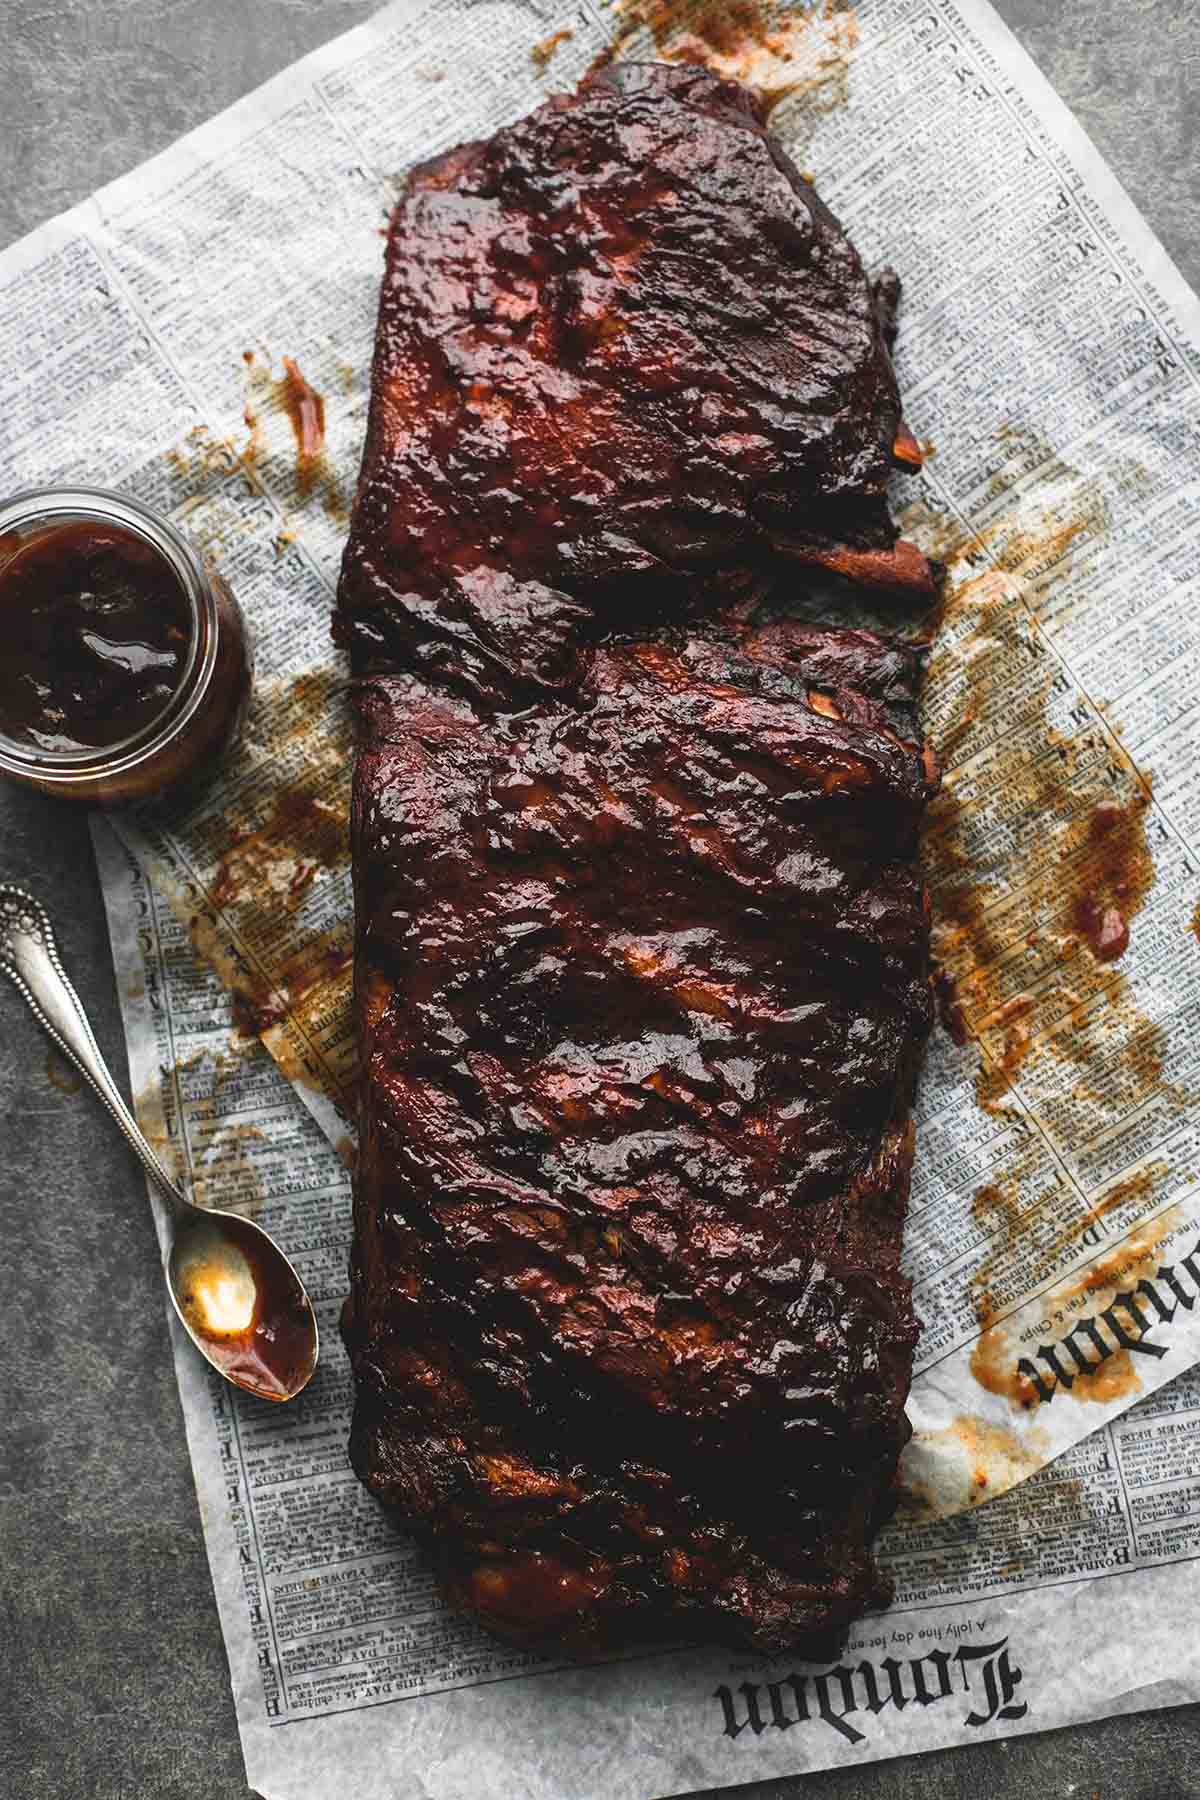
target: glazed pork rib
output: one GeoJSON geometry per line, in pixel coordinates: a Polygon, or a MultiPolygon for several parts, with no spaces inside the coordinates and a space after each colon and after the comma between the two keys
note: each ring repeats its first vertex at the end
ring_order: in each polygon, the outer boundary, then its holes
{"type": "Polygon", "coordinates": [[[634,1638],[709,1635],[765,1650],[822,1645],[887,1596],[869,1545],[891,1507],[916,1328],[898,1261],[912,1155],[910,1099],[930,1016],[927,909],[918,867],[918,830],[936,776],[915,717],[921,651],[859,629],[807,622],[814,570],[909,595],[931,588],[925,559],[895,539],[884,484],[907,444],[887,345],[895,282],[873,288],[839,226],[765,132],[750,94],[699,70],[653,65],[615,68],[511,128],[417,170],[392,219],[367,444],[339,595],[337,634],[352,652],[361,722],[352,827],[357,913],[356,1003],[362,1070],[355,1240],[344,1328],[357,1386],[351,1456],[362,1479],[430,1547],[448,1591],[506,1638],[575,1653],[634,1638]]]}

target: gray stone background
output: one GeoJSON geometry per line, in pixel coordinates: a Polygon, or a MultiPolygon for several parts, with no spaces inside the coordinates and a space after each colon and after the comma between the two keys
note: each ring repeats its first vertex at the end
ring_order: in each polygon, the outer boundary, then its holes
{"type": "MultiPolygon", "coordinates": [[[[88,1094],[61,1091],[62,1069],[15,995],[0,992],[0,1621],[0,1795],[28,1800],[245,1800],[247,1792],[172,1372],[152,1229],[141,1182],[114,1132],[88,1094]]],[[[0,246],[117,176],[373,9],[361,0],[0,0],[0,246]]],[[[1194,212],[1200,0],[997,0],[998,8],[1094,138],[1191,281],[1200,286],[1200,228],[1194,212]]],[[[1069,1800],[1200,1800],[1200,1706],[740,1790],[747,1800],[968,1800],[1069,1800]]],[[[106,931],[83,816],[8,788],[0,793],[0,877],[32,886],[57,918],[65,957],[107,1056],[125,1077],[106,931]]],[[[1070,1609],[1064,1606],[1064,1655],[1070,1657],[1070,1609]]]]}

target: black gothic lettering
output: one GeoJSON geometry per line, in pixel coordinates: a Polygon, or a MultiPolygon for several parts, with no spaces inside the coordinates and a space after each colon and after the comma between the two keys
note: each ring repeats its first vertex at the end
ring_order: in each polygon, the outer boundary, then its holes
{"type": "Polygon", "coordinates": [[[952,1689],[949,1670],[951,1659],[947,1652],[934,1649],[923,1658],[913,1661],[911,1665],[913,1678],[915,1700],[922,1705],[950,1696],[952,1689]],[[930,1693],[926,1685],[923,1665],[927,1662],[937,1670],[938,1690],[936,1694],[930,1693]]]}
{"type": "Polygon", "coordinates": [[[1152,1342],[1147,1337],[1148,1321],[1138,1306],[1134,1291],[1121,1291],[1115,1295],[1112,1303],[1100,1316],[1120,1347],[1159,1359],[1166,1355],[1166,1347],[1152,1342]],[[1138,1336],[1133,1338],[1117,1316],[1117,1308],[1123,1308],[1137,1328],[1138,1336]]]}
{"type": "Polygon", "coordinates": [[[724,1734],[735,1740],[748,1725],[757,1737],[766,1728],[758,1706],[758,1690],[755,1684],[744,1682],[737,1691],[744,1697],[746,1717],[738,1720],[733,1692],[724,1683],[716,1689],[714,1697],[721,1701],[725,1718],[724,1734]]]}
{"type": "Polygon", "coordinates": [[[981,1727],[997,1720],[1014,1720],[1025,1716],[1028,1711],[1027,1703],[1013,1704],[1015,1690],[1022,1680],[1022,1672],[1012,1667],[1009,1661],[1007,1645],[1008,1639],[982,1646],[961,1645],[954,1656],[962,1667],[965,1691],[973,1693],[967,1665],[978,1665],[982,1678],[987,1711],[982,1713],[973,1709],[967,1714],[965,1722],[974,1727],[981,1727]]]}
{"type": "Polygon", "coordinates": [[[807,1679],[793,1674],[783,1681],[767,1683],[767,1691],[771,1706],[771,1724],[782,1730],[788,1729],[794,1724],[808,1721],[810,1716],[806,1697],[807,1679]],[[788,1687],[795,1704],[794,1715],[788,1712],[783,1692],[788,1687]]]}
{"type": "Polygon", "coordinates": [[[890,1703],[900,1711],[909,1703],[903,1689],[902,1666],[895,1658],[889,1657],[882,1662],[881,1667],[888,1680],[888,1692],[881,1696],[874,1668],[870,1662],[864,1661],[859,1665],[858,1672],[866,1693],[866,1706],[873,1714],[877,1714],[890,1703]]]}
{"type": "Polygon", "coordinates": [[[846,1716],[859,1710],[854,1693],[854,1671],[840,1664],[826,1674],[814,1677],[813,1685],[817,1696],[821,1718],[850,1742],[855,1744],[863,1741],[864,1734],[846,1722],[846,1716]],[[835,1680],[841,1688],[842,1712],[834,1712],[830,1694],[830,1684],[835,1680]]]}
{"type": "Polygon", "coordinates": [[[722,1708],[722,1735],[737,1740],[748,1728],[755,1739],[770,1728],[787,1731],[794,1726],[823,1723],[853,1746],[865,1741],[865,1731],[850,1723],[850,1716],[864,1711],[877,1718],[890,1706],[899,1711],[910,1704],[935,1705],[954,1697],[952,1666],[956,1662],[962,1674],[962,1689],[972,1706],[964,1722],[974,1727],[1025,1717],[1029,1707],[1014,1697],[1023,1675],[1010,1662],[1007,1638],[983,1645],[961,1644],[954,1653],[936,1648],[903,1663],[890,1656],[877,1663],[865,1659],[853,1668],[840,1664],[817,1674],[790,1674],[760,1685],[746,1680],[735,1689],[723,1683],[712,1693],[722,1708]],[[764,1691],[770,1712],[763,1704],[764,1691]]]}

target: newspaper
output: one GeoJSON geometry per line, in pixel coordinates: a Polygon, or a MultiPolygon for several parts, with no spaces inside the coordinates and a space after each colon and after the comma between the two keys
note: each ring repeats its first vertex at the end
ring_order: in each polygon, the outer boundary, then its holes
{"type": "Polygon", "coordinates": [[[346,1462],[351,1375],[336,1329],[349,1239],[349,1175],[262,1047],[236,1033],[231,994],[195,952],[176,911],[103,820],[94,825],[140,1121],[202,1193],[245,1210],[284,1240],[314,1298],[323,1344],[314,1384],[286,1410],[237,1393],[206,1368],[169,1314],[185,1419],[251,1786],[271,1800],[408,1800],[637,1800],[916,1752],[1200,1698],[1200,1643],[1192,1625],[1200,1594],[1200,1369],[1182,1374],[987,1506],[935,1521],[910,1510],[885,1533],[881,1558],[897,1584],[895,1606],[858,1626],[837,1663],[816,1665],[697,1649],[636,1655],[579,1669],[538,1660],[501,1645],[438,1601],[427,1567],[360,1486],[346,1462]]]}
{"type": "Polygon", "coordinates": [[[345,826],[350,743],[342,681],[327,633],[362,425],[381,250],[379,235],[405,165],[521,114],[544,92],[571,86],[615,36],[619,51],[705,59],[775,98],[774,124],[869,260],[895,263],[906,287],[897,355],[910,426],[930,452],[917,481],[897,484],[907,530],[950,566],[935,619],[927,714],[947,772],[928,843],[945,1026],[936,1034],[918,1111],[920,1141],[906,1256],[923,1325],[903,1512],[890,1540],[902,1610],[860,1632],[848,1655],[935,1644],[868,1713],[859,1759],[1193,1695],[1172,1608],[1188,1595],[1187,1371],[1200,1353],[1200,1198],[1194,1173],[1190,1048],[1199,982],[1192,455],[1200,309],[1112,177],[994,15],[980,0],[832,0],[785,9],[761,30],[713,11],[627,1],[392,6],[126,179],[0,256],[0,478],[9,486],[82,477],[129,489],[167,510],[216,559],[242,599],[258,640],[258,679],[245,745],[181,817],[165,809],[116,817],[97,829],[140,1107],[204,1196],[259,1207],[319,1295],[326,1346],[318,1385],[297,1409],[266,1414],[211,1392],[187,1353],[179,1373],[251,1776],[267,1794],[322,1791],[353,1767],[357,1791],[479,1792],[483,1754],[497,1790],[563,1795],[675,1790],[796,1770],[845,1755],[850,1739],[824,1724],[834,1694],[867,1693],[864,1662],[776,1694],[776,1674],[695,1652],[608,1664],[583,1676],[530,1664],[450,1618],[435,1604],[421,1564],[351,1483],[343,1467],[348,1390],[333,1317],[344,1284],[352,1050],[347,1009],[350,909],[345,826]],[[1047,1634],[1066,1579],[1099,1647],[1117,1610],[1145,1605],[1136,1676],[1126,1654],[1074,1666],[1068,1678],[1047,1634]],[[321,403],[321,442],[297,427],[297,384],[321,403]],[[1134,1692],[1146,1669],[1170,1666],[1173,1677],[1134,1692]],[[1040,1560],[1030,1564],[1028,1509],[1036,1509],[1040,1560]],[[1031,1666],[1056,1672],[1034,1704],[1031,1666]]]}

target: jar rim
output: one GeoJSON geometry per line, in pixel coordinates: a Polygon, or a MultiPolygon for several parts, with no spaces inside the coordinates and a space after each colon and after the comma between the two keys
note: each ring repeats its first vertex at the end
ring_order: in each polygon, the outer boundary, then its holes
{"type": "Polygon", "coordinates": [[[73,484],[21,491],[0,503],[0,536],[16,530],[88,521],[120,526],[137,536],[160,556],[174,575],[188,604],[192,625],[188,657],[175,688],[163,708],[134,734],[112,745],[66,750],[47,750],[11,739],[0,729],[0,774],[36,775],[41,783],[104,781],[130,771],[174,741],[189,724],[211,681],[217,654],[217,606],[209,574],[200,555],[167,517],[130,495],[103,488],[73,484]]]}

